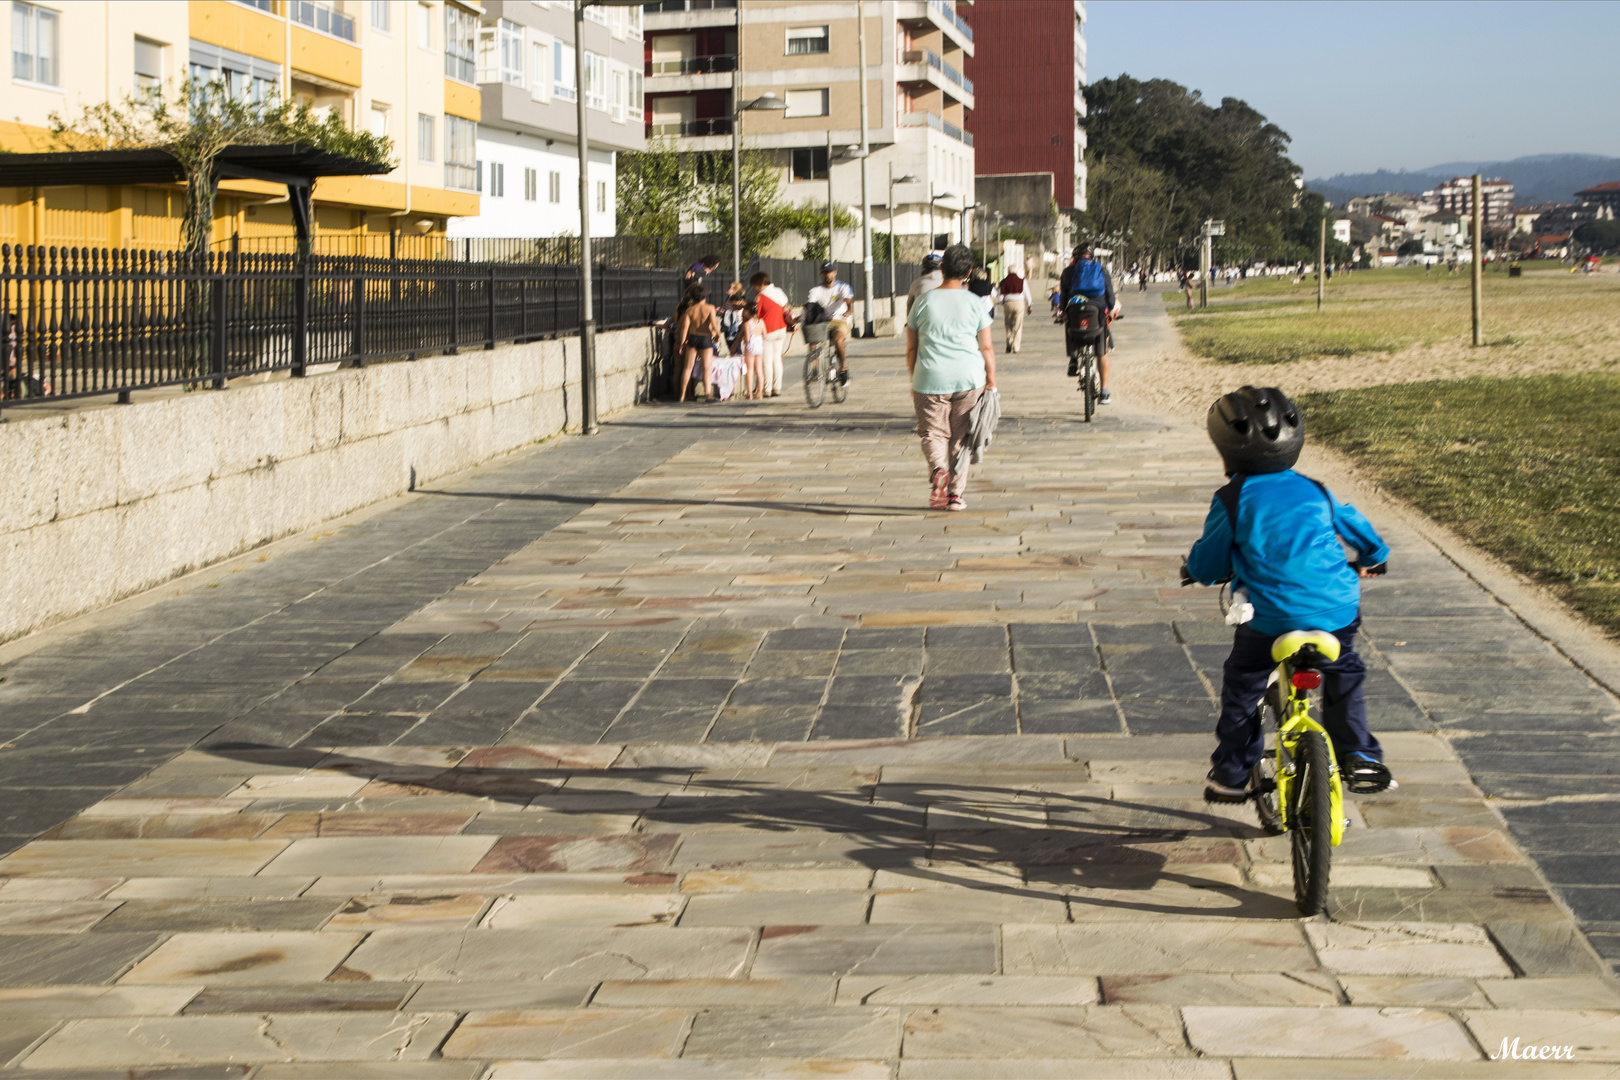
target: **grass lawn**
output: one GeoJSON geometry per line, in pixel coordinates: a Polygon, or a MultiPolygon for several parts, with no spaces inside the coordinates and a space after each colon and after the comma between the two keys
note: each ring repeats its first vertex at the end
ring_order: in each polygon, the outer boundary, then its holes
{"type": "MultiPolygon", "coordinates": [[[[1166,301],[1193,353],[1221,362],[1272,364],[1311,358],[1390,354],[1411,348],[1467,344],[1471,333],[1471,285],[1465,268],[1450,276],[1440,267],[1425,275],[1421,268],[1399,268],[1338,275],[1328,286],[1324,308],[1316,310],[1314,276],[1295,286],[1292,278],[1255,278],[1233,287],[1211,289],[1209,308],[1185,311],[1180,293],[1166,293],[1166,301]]],[[[1487,270],[1483,286],[1487,348],[1556,348],[1562,344],[1620,349],[1620,277],[1611,272],[1588,277],[1551,262],[1527,264],[1523,278],[1509,278],[1504,269],[1487,270]]]]}
{"type": "Polygon", "coordinates": [[[1535,580],[1553,588],[1568,603],[1612,636],[1620,637],[1620,381],[1620,374],[1593,373],[1500,379],[1476,378],[1397,384],[1311,393],[1300,398],[1310,436],[1349,454],[1389,490],[1535,580]]]}

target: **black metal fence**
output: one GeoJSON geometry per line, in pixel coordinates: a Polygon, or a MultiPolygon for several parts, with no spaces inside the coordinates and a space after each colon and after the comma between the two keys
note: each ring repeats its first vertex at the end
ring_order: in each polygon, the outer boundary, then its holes
{"type": "MultiPolygon", "coordinates": [[[[2,245],[0,249],[0,348],[6,357],[2,399],[45,397],[60,399],[137,390],[184,384],[223,385],[229,379],[284,370],[302,376],[311,365],[370,361],[577,334],[579,302],[578,268],[548,263],[397,259],[224,252],[194,258],[179,253],[2,245]]],[[[672,270],[598,265],[593,272],[594,313],[599,330],[646,326],[675,312],[681,273],[672,270]]]]}

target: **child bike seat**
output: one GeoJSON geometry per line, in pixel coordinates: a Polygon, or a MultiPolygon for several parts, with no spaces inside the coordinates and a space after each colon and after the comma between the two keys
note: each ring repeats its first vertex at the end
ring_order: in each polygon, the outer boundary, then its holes
{"type": "Polygon", "coordinates": [[[1341,642],[1331,633],[1320,630],[1298,630],[1285,633],[1274,640],[1271,651],[1272,660],[1280,663],[1295,655],[1307,646],[1313,646],[1323,659],[1330,662],[1338,659],[1341,651],[1341,642]]]}

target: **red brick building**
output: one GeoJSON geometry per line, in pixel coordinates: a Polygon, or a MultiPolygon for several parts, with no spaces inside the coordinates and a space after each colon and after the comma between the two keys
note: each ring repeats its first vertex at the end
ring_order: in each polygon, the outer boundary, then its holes
{"type": "Polygon", "coordinates": [[[1061,209],[1085,210],[1085,107],[1082,91],[1086,79],[1085,0],[994,0],[974,5],[975,53],[966,60],[966,71],[976,87],[976,105],[967,122],[974,139],[978,176],[1051,172],[1056,201],[1061,209]]]}

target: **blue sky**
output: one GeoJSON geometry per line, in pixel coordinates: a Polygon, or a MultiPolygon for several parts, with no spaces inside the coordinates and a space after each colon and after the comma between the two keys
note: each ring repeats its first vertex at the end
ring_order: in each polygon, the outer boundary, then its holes
{"type": "Polygon", "coordinates": [[[1505,160],[1532,154],[1572,152],[1620,156],[1619,86],[1609,56],[1620,37],[1620,3],[1609,0],[1527,3],[1350,2],[1331,0],[1277,2],[1150,0],[1091,0],[1088,4],[1088,78],[1094,80],[1126,73],[1138,79],[1164,77],[1201,91],[1212,105],[1226,95],[1244,99],[1292,136],[1292,156],[1310,178],[1382,169],[1415,169],[1446,162],[1505,160]]]}

